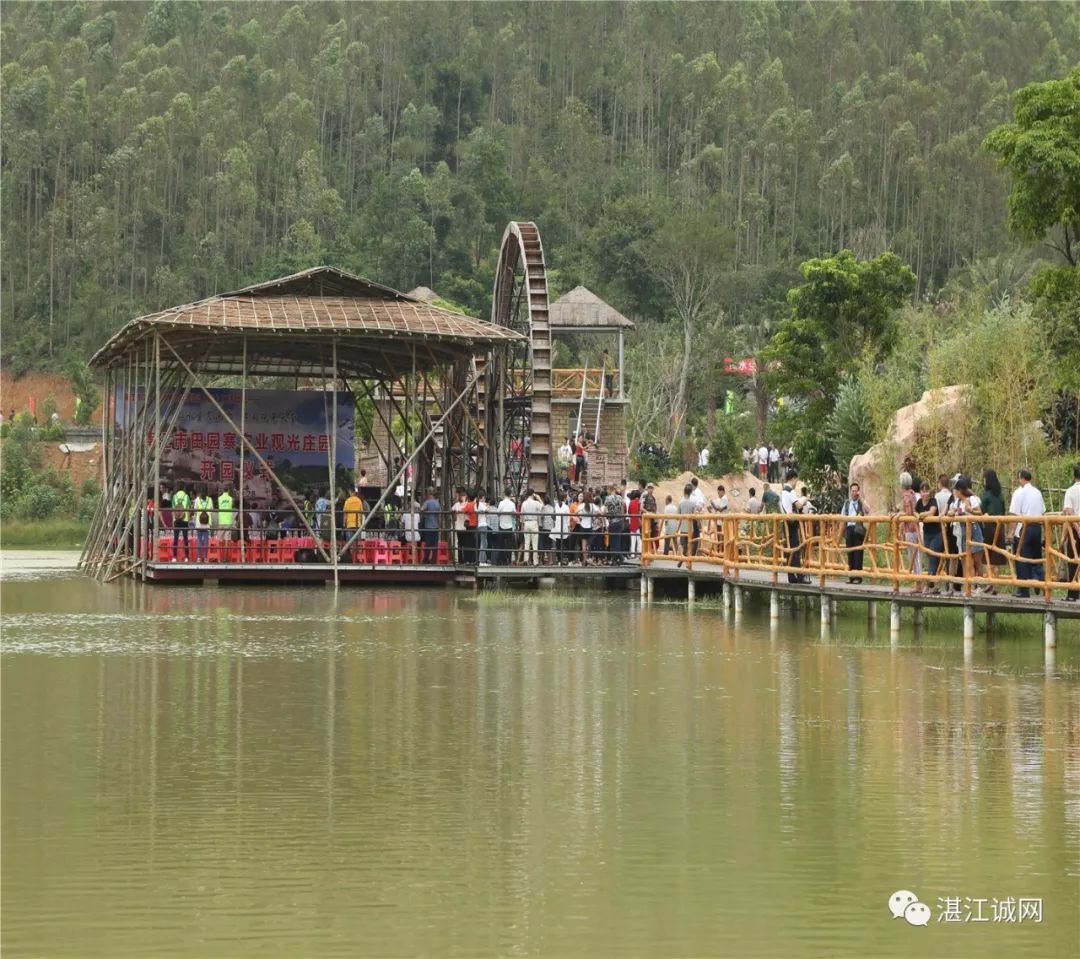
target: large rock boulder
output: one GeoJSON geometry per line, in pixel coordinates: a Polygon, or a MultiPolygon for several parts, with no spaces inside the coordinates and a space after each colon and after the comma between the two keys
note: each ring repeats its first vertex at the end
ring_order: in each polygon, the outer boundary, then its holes
{"type": "Polygon", "coordinates": [[[864,499],[874,512],[887,512],[897,507],[900,500],[899,476],[904,458],[911,452],[921,431],[927,430],[931,425],[948,433],[951,423],[968,423],[967,408],[972,398],[971,387],[965,383],[925,391],[919,401],[899,409],[894,415],[887,439],[875,445],[865,452],[852,457],[849,467],[849,482],[858,482],[862,488],[864,499]]]}

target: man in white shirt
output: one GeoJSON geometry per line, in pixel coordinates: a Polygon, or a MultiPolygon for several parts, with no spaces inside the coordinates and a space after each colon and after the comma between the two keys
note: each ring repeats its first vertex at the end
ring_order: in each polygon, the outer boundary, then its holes
{"type": "Polygon", "coordinates": [[[767,477],[769,452],[768,448],[763,442],[756,451],[755,456],[755,462],[760,479],[764,481],[767,477]]]}
{"type": "Polygon", "coordinates": [[[704,445],[699,453],[698,462],[699,469],[703,470],[708,469],[710,452],[707,445],[704,445]]]}
{"type": "Polygon", "coordinates": [[[724,485],[719,485],[717,491],[717,496],[713,499],[712,508],[714,512],[726,512],[729,508],[729,502],[724,485]]]}
{"type": "Polygon", "coordinates": [[[756,488],[750,488],[749,493],[749,497],[746,506],[746,513],[759,514],[762,512],[762,501],[758,497],[756,488]]]}
{"type": "MultiPolygon", "coordinates": [[[[1066,490],[1063,505],[1063,514],[1078,517],[1078,520],[1067,525],[1063,534],[1063,551],[1067,557],[1076,560],[1080,555],[1080,462],[1073,467],[1073,484],[1066,490]]],[[[1067,562],[1069,582],[1079,588],[1069,590],[1066,596],[1066,601],[1073,602],[1080,600],[1080,582],[1077,577],[1080,572],[1080,562],[1067,562]]]]}
{"type": "Polygon", "coordinates": [[[780,452],[774,445],[770,444],[768,455],[768,479],[773,482],[779,481],[780,457],[780,452]]]}
{"type": "MultiPolygon", "coordinates": [[[[786,565],[797,568],[801,568],[802,552],[799,520],[793,519],[785,522],[787,546],[790,551],[787,555],[786,565]]],[[[785,481],[781,495],[781,512],[788,515],[797,515],[799,511],[796,504],[799,498],[795,488],[795,484],[798,478],[797,470],[789,469],[786,474],[785,481]]],[[[810,585],[809,577],[795,572],[788,572],[788,583],[810,585]]]]}
{"type": "Polygon", "coordinates": [[[695,508],[695,512],[705,512],[707,502],[703,492],[700,488],[698,477],[692,477],[690,485],[692,490],[689,498],[690,498],[695,508]]]}
{"type": "Polygon", "coordinates": [[[539,541],[539,528],[540,516],[543,505],[538,496],[530,488],[521,504],[521,514],[524,536],[523,561],[525,565],[539,565],[540,556],[538,547],[539,541]]]}
{"type": "Polygon", "coordinates": [[[513,535],[515,526],[516,506],[511,496],[511,489],[505,488],[503,497],[498,506],[498,531],[495,535],[495,553],[497,565],[509,565],[513,547],[513,535]]]}
{"type": "MultiPolygon", "coordinates": [[[[1017,578],[1023,580],[1040,580],[1044,577],[1041,562],[1043,553],[1042,524],[1021,522],[1016,524],[1013,540],[1017,557],[1016,570],[1017,578]]],[[[1013,492],[1009,509],[1011,515],[1030,517],[1042,517],[1045,513],[1045,504],[1041,491],[1032,484],[1032,473],[1026,469],[1021,469],[1018,474],[1018,486],[1013,492]]],[[[1027,599],[1030,595],[1028,587],[1019,587],[1016,596],[1027,599]]]]}

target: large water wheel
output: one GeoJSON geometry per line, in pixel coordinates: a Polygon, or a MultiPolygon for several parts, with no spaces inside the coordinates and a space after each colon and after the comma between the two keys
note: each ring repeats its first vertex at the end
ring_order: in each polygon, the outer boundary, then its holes
{"type": "Polygon", "coordinates": [[[519,331],[526,339],[497,351],[485,373],[482,398],[486,451],[486,472],[497,493],[506,485],[520,494],[527,487],[539,491],[552,490],[554,477],[551,438],[551,346],[548,309],[548,290],[542,244],[536,225],[531,222],[511,222],[504,233],[494,287],[492,322],[519,331]]]}

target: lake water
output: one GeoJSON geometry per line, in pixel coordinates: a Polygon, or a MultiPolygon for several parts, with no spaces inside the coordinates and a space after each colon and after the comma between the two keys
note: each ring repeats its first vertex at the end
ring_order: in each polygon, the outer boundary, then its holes
{"type": "Polygon", "coordinates": [[[674,602],[640,607],[636,593],[478,594],[454,589],[178,588],[96,584],[46,558],[37,564],[6,554],[2,597],[2,941],[4,957],[763,956],[1076,957],[1080,948],[1080,640],[1062,628],[1055,662],[1045,665],[1039,630],[977,641],[966,659],[957,623],[890,642],[887,619],[870,635],[863,615],[846,617],[823,639],[816,611],[785,611],[781,620],[674,602]],[[899,889],[912,890],[933,912],[923,929],[889,915],[888,898],[899,889]],[[1009,899],[1026,899],[1027,919],[1010,918],[1009,899]]]}

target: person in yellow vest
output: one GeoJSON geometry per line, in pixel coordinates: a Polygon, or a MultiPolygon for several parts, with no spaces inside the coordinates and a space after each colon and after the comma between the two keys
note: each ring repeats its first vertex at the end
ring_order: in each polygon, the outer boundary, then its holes
{"type": "Polygon", "coordinates": [[[203,483],[193,502],[194,525],[196,530],[197,560],[201,563],[207,563],[210,538],[213,521],[214,502],[203,483]]]}
{"type": "Polygon", "coordinates": [[[363,502],[359,494],[359,487],[355,487],[353,491],[343,504],[343,517],[345,529],[345,541],[348,542],[353,536],[363,521],[363,502]]]}
{"type": "Polygon", "coordinates": [[[217,525],[220,531],[219,535],[222,541],[228,541],[231,537],[231,532],[234,522],[234,501],[229,487],[225,485],[218,497],[217,510],[217,525]]]}
{"type": "Polygon", "coordinates": [[[178,542],[181,534],[184,540],[185,560],[190,558],[189,526],[191,499],[185,489],[182,481],[177,481],[177,487],[172,496],[173,512],[173,562],[177,562],[178,552],[178,542]]]}

